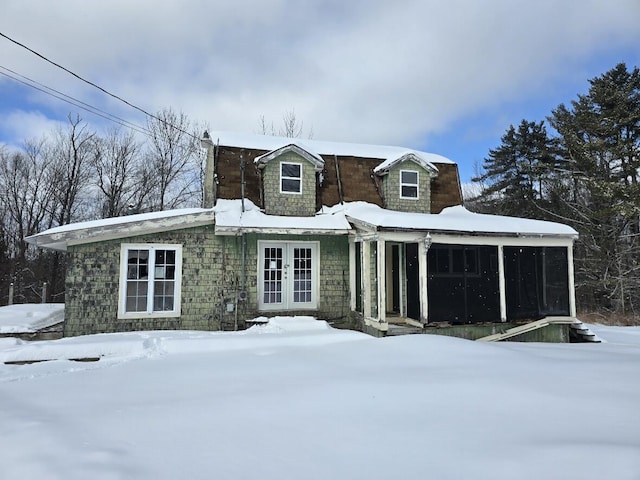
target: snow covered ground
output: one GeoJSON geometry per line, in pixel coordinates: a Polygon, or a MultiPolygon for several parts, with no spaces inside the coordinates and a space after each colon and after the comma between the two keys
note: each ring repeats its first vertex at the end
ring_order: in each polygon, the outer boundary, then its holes
{"type": "Polygon", "coordinates": [[[558,344],[480,343],[428,334],[377,339],[359,333],[335,330],[308,317],[276,318],[267,325],[236,333],[179,332],[146,332],[92,336],[33,343],[8,338],[0,339],[0,476],[3,480],[32,479],[264,479],[559,479],[640,479],[640,327],[591,327],[606,342],[599,344],[558,344]],[[24,365],[6,365],[6,361],[100,357],[96,363],[60,360],[24,365]]]}

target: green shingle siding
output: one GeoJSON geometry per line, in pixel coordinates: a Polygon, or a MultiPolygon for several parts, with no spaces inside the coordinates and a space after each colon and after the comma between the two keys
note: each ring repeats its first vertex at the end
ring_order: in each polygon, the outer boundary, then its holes
{"type": "Polygon", "coordinates": [[[394,166],[383,178],[382,186],[385,203],[386,208],[392,210],[419,213],[430,213],[430,184],[431,180],[430,173],[421,166],[412,161],[406,161],[402,163],[394,166]],[[401,198],[400,193],[400,171],[404,170],[416,171],[419,173],[418,186],[418,199],[401,198]]]}
{"type": "Polygon", "coordinates": [[[315,215],[316,199],[316,174],[313,165],[305,159],[293,152],[286,152],[266,164],[263,171],[263,183],[265,207],[265,213],[272,215],[303,216],[311,216],[315,215]],[[280,166],[282,162],[289,163],[298,163],[302,165],[302,193],[280,193],[280,166]]]}
{"type": "MultiPolygon", "coordinates": [[[[264,314],[257,310],[257,239],[287,241],[320,241],[320,296],[317,310],[298,313],[329,319],[346,317],[349,312],[349,270],[348,241],[346,236],[291,236],[246,234],[245,277],[243,282],[242,236],[214,236],[213,226],[207,226],[68,247],[67,294],[65,316],[65,336],[121,331],[174,329],[215,330],[235,328],[236,319],[240,328],[244,328],[246,320],[264,314]],[[183,268],[181,295],[181,316],[176,318],[118,319],[120,249],[121,243],[181,243],[183,268]],[[236,300],[244,285],[247,295],[247,300],[236,300]],[[237,311],[227,312],[228,303],[237,305],[237,311]]],[[[272,316],[278,312],[268,312],[272,316]]],[[[297,312],[280,312],[288,314],[297,312]]]]}

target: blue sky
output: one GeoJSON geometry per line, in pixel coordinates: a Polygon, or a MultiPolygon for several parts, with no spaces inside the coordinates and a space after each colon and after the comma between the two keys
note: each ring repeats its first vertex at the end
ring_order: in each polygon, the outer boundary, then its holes
{"type": "MultiPolygon", "coordinates": [[[[523,119],[541,121],[560,103],[567,103],[588,90],[588,81],[624,61],[630,69],[640,64],[639,0],[541,0],[537,2],[514,0],[452,0],[346,1],[240,0],[190,0],[162,2],[113,0],[109,2],[23,0],[3,0],[0,31],[145,110],[155,113],[166,106],[185,113],[193,122],[217,130],[258,132],[261,115],[278,127],[283,115],[292,109],[317,140],[400,145],[441,154],[459,163],[462,181],[467,182],[490,149],[498,146],[505,129],[523,119]]],[[[104,129],[107,121],[0,75],[0,142],[12,146],[48,133],[69,115],[78,113],[97,130],[104,129]]],[[[86,85],[5,39],[0,37],[0,74],[11,70],[137,124],[144,124],[144,115],[86,85]]]]}

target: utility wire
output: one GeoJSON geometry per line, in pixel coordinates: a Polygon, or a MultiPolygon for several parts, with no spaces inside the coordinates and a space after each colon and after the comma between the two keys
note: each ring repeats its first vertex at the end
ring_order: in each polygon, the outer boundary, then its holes
{"type": "Polygon", "coordinates": [[[10,73],[0,71],[0,75],[3,75],[15,81],[73,105],[84,110],[101,117],[145,135],[149,137],[150,133],[146,128],[131,122],[127,120],[107,112],[103,110],[43,84],[1,65],[0,69],[10,73]]]}
{"type": "Polygon", "coordinates": [[[86,79],[81,76],[32,49],[1,32],[0,31],[0,36],[25,49],[43,60],[68,73],[85,83],[120,101],[150,117],[179,131],[197,140],[200,140],[195,135],[167,122],[164,120],[131,103],[117,95],[110,92],[93,82],[86,79]]]}

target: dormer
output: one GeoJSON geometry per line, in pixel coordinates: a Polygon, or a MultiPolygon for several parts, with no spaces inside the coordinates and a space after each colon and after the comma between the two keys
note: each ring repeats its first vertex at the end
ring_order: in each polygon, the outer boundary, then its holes
{"type": "Polygon", "coordinates": [[[303,216],[313,216],[316,212],[316,193],[318,173],[324,169],[324,160],[319,155],[312,153],[296,144],[289,144],[260,156],[254,160],[257,167],[262,173],[262,179],[265,213],[272,215],[303,216]]]}
{"type": "Polygon", "coordinates": [[[420,213],[430,213],[431,208],[431,180],[437,176],[438,171],[435,166],[415,153],[410,152],[392,160],[387,160],[374,169],[374,173],[382,179],[382,191],[385,207],[391,210],[420,213]]]}

